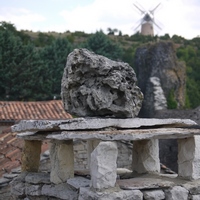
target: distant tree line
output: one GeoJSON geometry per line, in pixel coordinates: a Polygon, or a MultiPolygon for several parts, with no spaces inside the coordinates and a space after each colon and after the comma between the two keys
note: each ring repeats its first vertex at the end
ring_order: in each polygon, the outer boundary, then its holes
{"type": "Polygon", "coordinates": [[[122,35],[122,32],[116,29],[108,28],[108,34],[104,34],[104,32],[100,30],[93,34],[88,34],[78,31],[71,34],[68,30],[64,33],[44,33],[40,32],[35,35],[34,32],[28,31],[17,31],[13,24],[5,22],[0,22],[0,100],[19,100],[23,101],[38,100],[52,100],[55,96],[58,100],[60,96],[61,81],[68,54],[75,48],[86,48],[93,51],[98,54],[102,55],[115,60],[121,60],[129,63],[134,69],[134,58],[135,50],[142,44],[150,42],[155,42],[159,40],[171,40],[180,46],[177,50],[177,55],[179,59],[185,61],[187,66],[187,83],[186,108],[194,108],[200,105],[200,38],[195,38],[192,40],[188,40],[176,35],[171,38],[168,34],[160,37],[143,36],[138,33],[131,36],[126,35],[122,35]],[[119,35],[115,36],[115,32],[119,32],[119,35]]]}

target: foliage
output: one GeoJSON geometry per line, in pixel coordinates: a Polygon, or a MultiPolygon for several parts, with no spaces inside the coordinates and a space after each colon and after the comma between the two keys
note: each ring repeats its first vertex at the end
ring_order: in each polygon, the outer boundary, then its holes
{"type": "Polygon", "coordinates": [[[34,51],[34,46],[30,44],[24,46],[21,39],[8,30],[0,31],[0,99],[3,100],[5,99],[10,100],[14,100],[35,99],[35,96],[41,96],[45,99],[44,89],[45,85],[42,78],[37,75],[41,74],[45,74],[45,70],[43,66],[41,68],[42,62],[37,58],[38,54],[34,51]]]}
{"type": "MultiPolygon", "coordinates": [[[[17,31],[13,24],[2,21],[0,24],[0,100],[45,100],[52,99],[55,95],[58,99],[60,95],[60,88],[61,80],[67,57],[68,54],[75,48],[83,47],[93,51],[98,54],[103,55],[114,60],[121,60],[129,63],[134,69],[134,57],[136,49],[143,44],[155,42],[162,40],[169,40],[174,42],[176,47],[177,57],[186,63],[187,68],[186,69],[187,76],[186,85],[186,108],[194,108],[200,105],[200,38],[198,37],[191,40],[187,40],[180,36],[174,34],[171,38],[168,33],[163,36],[144,36],[138,33],[136,33],[130,36],[124,35],[116,29],[108,28],[108,34],[104,34],[103,31],[98,31],[93,34],[89,34],[79,31],[72,33],[68,31],[64,33],[59,33],[53,32],[47,33],[27,31],[17,31]],[[114,34],[118,31],[118,35],[114,34]]],[[[169,108],[176,108],[173,90],[168,97],[168,104],[169,108]]]]}
{"type": "Polygon", "coordinates": [[[72,46],[66,38],[59,38],[54,41],[53,41],[51,45],[47,46],[42,50],[40,54],[41,58],[47,66],[47,70],[46,73],[48,73],[48,79],[50,80],[51,84],[51,89],[52,99],[54,95],[55,96],[59,98],[60,96],[61,81],[68,54],[72,51],[72,46]]]}
{"type": "Polygon", "coordinates": [[[107,57],[111,59],[117,60],[121,60],[123,52],[123,51],[119,44],[115,43],[101,31],[97,31],[96,33],[89,37],[85,45],[83,46],[86,48],[93,51],[97,54],[99,54],[107,57]]]}
{"type": "Polygon", "coordinates": [[[167,108],[170,109],[176,109],[177,107],[177,103],[175,99],[174,92],[174,90],[171,90],[168,95],[167,100],[167,108]]]}

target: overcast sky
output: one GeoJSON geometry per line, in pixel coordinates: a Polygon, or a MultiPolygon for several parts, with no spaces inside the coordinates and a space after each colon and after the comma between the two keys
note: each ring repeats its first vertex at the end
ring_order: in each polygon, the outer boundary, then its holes
{"type": "MultiPolygon", "coordinates": [[[[18,30],[27,30],[47,32],[49,31],[64,32],[68,30],[72,32],[77,31],[83,31],[87,33],[94,33],[100,29],[107,33],[107,28],[109,27],[113,29],[116,28],[122,31],[123,34],[131,35],[135,33],[134,29],[137,25],[139,20],[141,19],[141,15],[138,10],[134,6],[135,0],[59,0],[1,0],[0,15],[0,21],[5,21],[13,23],[18,30]]],[[[162,27],[162,30],[155,28],[156,35],[163,35],[168,32],[171,36],[175,34],[190,39],[200,35],[200,0],[164,0],[160,1],[154,0],[138,0],[145,10],[153,9],[158,3],[162,2],[161,6],[155,11],[154,17],[157,24],[162,27]]]]}

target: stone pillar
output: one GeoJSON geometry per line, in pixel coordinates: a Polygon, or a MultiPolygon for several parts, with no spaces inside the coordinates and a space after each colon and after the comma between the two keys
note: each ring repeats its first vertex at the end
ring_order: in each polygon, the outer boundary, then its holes
{"type": "Polygon", "coordinates": [[[182,139],[178,139],[178,175],[187,179],[191,180],[195,180],[200,178],[200,136],[194,136],[194,137],[182,139]]]}
{"type": "Polygon", "coordinates": [[[51,167],[51,171],[50,178],[51,182],[55,183],[56,184],[62,183],[67,181],[67,179],[75,177],[74,176],[74,157],[73,144],[73,140],[64,141],[52,140],[50,146],[50,153],[51,167]]]}
{"type": "Polygon", "coordinates": [[[100,140],[99,139],[95,139],[93,140],[87,140],[87,156],[88,160],[87,158],[88,166],[89,170],[90,169],[91,155],[91,154],[96,147],[97,147],[100,142],[100,140]]]}
{"type": "Polygon", "coordinates": [[[117,145],[115,142],[110,142],[106,141],[108,142],[100,142],[99,144],[92,153],[91,156],[90,170],[91,180],[91,188],[92,188],[98,191],[109,188],[111,188],[115,187],[117,175],[117,156],[118,152],[117,145]]]}
{"type": "Polygon", "coordinates": [[[160,172],[160,168],[159,151],[158,139],[153,139],[149,140],[133,141],[133,150],[132,155],[133,157],[132,162],[133,172],[136,172],[141,174],[144,173],[151,173],[160,172]]]}
{"type": "Polygon", "coordinates": [[[41,149],[42,142],[37,140],[25,140],[24,143],[24,148],[23,148],[21,160],[22,160],[21,171],[34,172],[38,172],[39,167],[40,163],[40,159],[41,149]]]}

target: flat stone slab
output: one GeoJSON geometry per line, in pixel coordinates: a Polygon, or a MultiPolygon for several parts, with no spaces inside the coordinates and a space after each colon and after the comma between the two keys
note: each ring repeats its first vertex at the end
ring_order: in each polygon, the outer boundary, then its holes
{"type": "Polygon", "coordinates": [[[119,129],[127,129],[147,127],[152,127],[150,128],[157,127],[185,127],[189,126],[198,125],[193,121],[189,119],[158,119],[152,118],[154,119],[146,118],[128,118],[124,119],[110,118],[72,118],[74,119],[61,120],[57,121],[53,120],[23,120],[18,124],[11,126],[12,132],[26,132],[31,131],[29,132],[48,131],[71,130],[94,130],[112,127],[119,129]]]}
{"type": "Polygon", "coordinates": [[[101,139],[99,140],[111,141],[118,140],[133,141],[151,139],[178,139],[184,138],[191,137],[195,135],[200,135],[200,129],[184,128],[156,128],[158,129],[153,128],[155,129],[141,129],[111,130],[99,131],[101,130],[91,131],[87,130],[81,131],[71,131],[51,132],[53,133],[46,132],[46,135],[44,132],[40,134],[40,133],[35,132],[29,133],[31,132],[17,134],[17,137],[27,140],[42,140],[47,139],[66,140],[77,139],[86,140],[101,139]]]}
{"type": "Polygon", "coordinates": [[[151,189],[162,188],[166,188],[171,187],[175,185],[174,182],[171,182],[166,180],[155,178],[130,178],[132,179],[127,179],[117,180],[117,183],[121,189],[129,190],[142,189],[151,189]]]}

